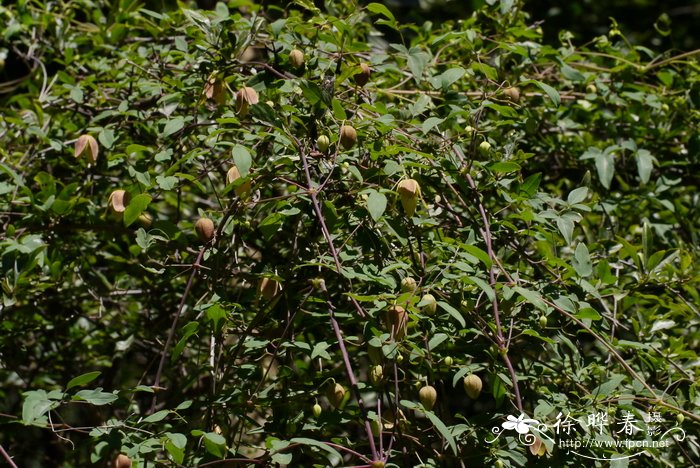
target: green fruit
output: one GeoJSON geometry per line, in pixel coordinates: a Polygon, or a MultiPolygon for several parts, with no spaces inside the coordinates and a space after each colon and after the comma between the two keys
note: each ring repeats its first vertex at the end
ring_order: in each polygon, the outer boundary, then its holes
{"type": "Polygon", "coordinates": [[[416,291],[417,287],[417,283],[415,279],[411,277],[407,277],[402,279],[401,284],[401,292],[404,293],[412,293],[416,291]]]}
{"type": "Polygon", "coordinates": [[[685,418],[684,414],[680,413],[679,412],[676,416],[676,420],[678,424],[679,425],[680,425],[684,422],[685,418]]]}
{"type": "Polygon", "coordinates": [[[490,153],[489,152],[491,148],[491,144],[487,141],[484,141],[480,143],[479,148],[480,152],[481,152],[484,154],[490,153]]]}
{"type": "Polygon", "coordinates": [[[539,324],[540,328],[545,328],[547,325],[547,318],[545,315],[541,315],[539,318],[539,324]]]}
{"type": "Polygon", "coordinates": [[[448,356],[444,358],[444,364],[449,367],[452,366],[453,362],[453,358],[449,356],[448,356]]]}
{"type": "Polygon", "coordinates": [[[428,410],[430,410],[433,408],[436,401],[437,395],[435,388],[428,385],[423,387],[419,391],[419,398],[424,407],[428,410]]]}
{"type": "Polygon", "coordinates": [[[375,460],[374,462],[373,460],[370,466],[372,467],[370,468],[383,468],[385,467],[385,463],[383,461],[379,460],[375,460]]]}
{"type": "Polygon", "coordinates": [[[500,460],[496,460],[496,462],[494,464],[494,468],[503,468],[504,466],[503,462],[500,460]]]}
{"type": "Polygon", "coordinates": [[[319,152],[324,153],[327,151],[330,145],[330,140],[328,136],[326,135],[321,135],[317,138],[316,143],[316,145],[319,152]]]}
{"type": "Polygon", "coordinates": [[[378,386],[381,382],[383,378],[383,367],[380,365],[374,365],[370,370],[369,375],[370,381],[374,386],[378,386]]]}
{"type": "Polygon", "coordinates": [[[317,403],[313,405],[312,411],[315,418],[317,418],[321,415],[322,411],[322,407],[317,403]]]}
{"type": "Polygon", "coordinates": [[[333,407],[338,408],[342,402],[345,396],[346,391],[344,387],[339,383],[335,383],[335,384],[329,387],[326,392],[326,396],[333,407]]]}
{"type": "Polygon", "coordinates": [[[426,315],[434,315],[437,310],[437,302],[434,296],[430,294],[425,294],[421,299],[420,303],[424,303],[422,310],[426,315]]]}
{"type": "Polygon", "coordinates": [[[470,398],[476,400],[479,396],[481,392],[483,384],[481,380],[478,376],[474,374],[470,374],[464,378],[463,383],[465,391],[470,398]]]}

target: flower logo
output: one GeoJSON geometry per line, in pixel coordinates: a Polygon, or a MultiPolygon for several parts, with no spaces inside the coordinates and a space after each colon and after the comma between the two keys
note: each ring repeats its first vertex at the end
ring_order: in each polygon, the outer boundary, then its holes
{"type": "Polygon", "coordinates": [[[511,415],[507,415],[507,422],[502,423],[502,427],[507,430],[511,430],[515,429],[519,434],[526,434],[530,432],[531,426],[535,425],[539,425],[539,421],[532,419],[527,418],[523,413],[517,418],[511,415]]]}

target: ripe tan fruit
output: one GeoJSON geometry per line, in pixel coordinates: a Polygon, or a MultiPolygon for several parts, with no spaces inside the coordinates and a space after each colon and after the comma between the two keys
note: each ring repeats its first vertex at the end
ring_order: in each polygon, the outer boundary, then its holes
{"type": "Polygon", "coordinates": [[[214,74],[209,78],[209,79],[205,85],[203,92],[204,96],[208,99],[212,100],[218,105],[222,105],[226,103],[227,97],[227,91],[226,86],[224,80],[214,74]]]}
{"type": "Polygon", "coordinates": [[[401,292],[404,293],[412,293],[416,291],[417,289],[417,283],[415,279],[411,277],[406,277],[402,279],[401,284],[401,292]]]}
{"type": "Polygon", "coordinates": [[[97,142],[95,138],[90,135],[81,135],[75,142],[74,154],[76,158],[80,156],[87,149],[87,154],[94,163],[97,160],[99,152],[99,147],[97,142]]]}
{"type": "Polygon", "coordinates": [[[421,299],[420,303],[424,303],[422,310],[426,315],[434,315],[437,310],[437,302],[435,298],[432,294],[425,294],[421,299]]]}
{"type": "Polygon", "coordinates": [[[509,87],[504,89],[504,93],[507,98],[512,101],[515,102],[519,101],[520,97],[520,92],[518,88],[516,87],[509,87]]]}
{"type": "Polygon", "coordinates": [[[402,205],[407,216],[411,217],[415,212],[421,192],[419,183],[413,179],[405,179],[400,181],[397,188],[402,205]]]}
{"type": "Polygon", "coordinates": [[[117,468],[131,468],[132,464],[131,460],[127,455],[123,454],[119,454],[116,458],[114,462],[114,467],[117,468]]]}
{"type": "Polygon", "coordinates": [[[346,150],[350,149],[354,146],[357,141],[357,133],[353,126],[347,125],[342,125],[340,129],[339,142],[342,147],[346,150]]]}
{"type": "Polygon", "coordinates": [[[215,227],[213,222],[211,219],[204,217],[198,219],[195,225],[195,230],[198,236],[201,241],[206,243],[212,240],[214,236],[215,232],[215,227]]]}
{"type": "Polygon", "coordinates": [[[281,289],[281,286],[279,282],[273,279],[265,277],[266,278],[262,278],[258,286],[258,292],[260,296],[269,301],[273,299],[281,289]]]}
{"type": "Polygon", "coordinates": [[[297,49],[293,49],[289,55],[289,61],[292,66],[297,69],[303,67],[305,62],[305,58],[303,52],[297,49]]]}
{"type": "Polygon", "coordinates": [[[333,407],[338,408],[342,402],[345,396],[346,391],[344,387],[339,383],[335,383],[334,385],[329,386],[326,392],[326,396],[333,407]]]}
{"type": "Polygon", "coordinates": [[[374,386],[378,386],[381,382],[383,378],[383,367],[380,365],[374,365],[370,370],[369,375],[370,381],[374,386]]]}
{"type": "Polygon", "coordinates": [[[110,195],[108,201],[109,209],[112,213],[117,219],[121,219],[123,216],[125,210],[129,203],[130,199],[130,194],[124,190],[119,189],[113,191],[110,195]]]}
{"type": "MultiPolygon", "coordinates": [[[[237,196],[242,197],[250,193],[251,186],[251,182],[252,181],[248,180],[235,188],[234,190],[237,196]]],[[[234,165],[227,171],[227,183],[230,184],[237,180],[241,178],[240,170],[234,165]]]]}
{"type": "Polygon", "coordinates": [[[258,103],[259,99],[258,95],[255,89],[251,87],[244,87],[236,93],[236,110],[241,117],[245,117],[248,113],[249,107],[258,103]]]}
{"type": "Polygon", "coordinates": [[[406,334],[407,318],[407,314],[404,308],[395,304],[387,310],[385,314],[385,325],[388,331],[397,339],[401,338],[406,334]]]}
{"type": "Polygon", "coordinates": [[[430,410],[433,408],[437,398],[437,393],[434,387],[430,386],[431,385],[426,385],[419,390],[419,398],[424,407],[428,410],[430,410]]]}
{"type": "Polygon", "coordinates": [[[470,398],[475,400],[478,399],[482,389],[482,380],[478,376],[474,374],[470,374],[464,378],[463,382],[465,391],[470,398]]]}
{"type": "Polygon", "coordinates": [[[368,64],[364,63],[359,64],[361,70],[357,73],[353,77],[356,84],[361,87],[365,85],[369,80],[371,74],[371,70],[368,64]]]}
{"type": "Polygon", "coordinates": [[[319,152],[324,153],[327,151],[330,145],[330,140],[328,136],[326,135],[319,135],[316,141],[316,145],[319,152]]]}

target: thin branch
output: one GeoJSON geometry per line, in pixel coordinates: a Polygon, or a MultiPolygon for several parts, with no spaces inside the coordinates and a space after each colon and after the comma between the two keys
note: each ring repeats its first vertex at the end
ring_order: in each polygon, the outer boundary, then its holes
{"type": "Polygon", "coordinates": [[[12,468],[17,468],[17,466],[14,462],[10,456],[0,444],[0,454],[2,455],[12,468]]]}

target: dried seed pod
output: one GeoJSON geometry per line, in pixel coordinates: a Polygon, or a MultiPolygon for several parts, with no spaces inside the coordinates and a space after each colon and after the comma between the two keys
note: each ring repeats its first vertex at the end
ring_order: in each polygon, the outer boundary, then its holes
{"type": "Polygon", "coordinates": [[[74,154],[77,159],[87,148],[87,154],[93,163],[97,160],[99,152],[99,147],[97,142],[93,136],[89,135],[81,135],[75,142],[74,154]]]}
{"type": "Polygon", "coordinates": [[[404,293],[412,293],[416,291],[418,286],[417,287],[417,283],[415,279],[411,277],[406,277],[402,279],[401,284],[401,292],[404,293]]]}
{"type": "Polygon", "coordinates": [[[374,386],[378,386],[381,382],[383,378],[383,367],[380,365],[374,365],[370,370],[369,375],[370,381],[374,386]]]}
{"type": "Polygon", "coordinates": [[[529,446],[529,450],[531,454],[540,457],[546,454],[547,450],[545,445],[543,443],[542,439],[535,435],[534,442],[529,446]]]}
{"type": "Polygon", "coordinates": [[[326,396],[332,406],[338,408],[342,402],[345,396],[346,391],[344,387],[339,383],[335,383],[334,385],[329,386],[326,392],[326,396]]]}
{"type": "Polygon", "coordinates": [[[245,117],[248,113],[249,107],[258,103],[259,99],[258,95],[255,89],[251,87],[244,87],[236,93],[236,110],[241,117],[245,117]]]}
{"type": "Polygon", "coordinates": [[[314,417],[318,418],[321,415],[322,411],[322,407],[317,403],[315,403],[312,408],[312,412],[314,416],[314,417]]]}
{"type": "Polygon", "coordinates": [[[437,393],[434,387],[430,386],[431,385],[426,385],[419,390],[419,398],[424,407],[428,410],[430,410],[434,407],[437,397],[437,393]]]}
{"type": "Polygon", "coordinates": [[[319,135],[316,141],[316,145],[319,152],[324,153],[327,151],[330,145],[330,140],[328,136],[326,135],[319,135]]]}
{"type": "Polygon", "coordinates": [[[464,378],[463,382],[465,391],[470,398],[474,400],[478,398],[481,392],[483,386],[482,381],[478,376],[474,374],[470,374],[464,378]]]}
{"type": "Polygon", "coordinates": [[[227,91],[226,86],[224,80],[214,74],[208,79],[208,80],[204,87],[203,93],[206,98],[214,101],[218,105],[222,105],[226,103],[227,97],[227,91]]]}
{"type": "MultiPolygon", "coordinates": [[[[234,190],[236,194],[240,197],[250,194],[251,185],[251,181],[249,180],[237,186],[234,190]]],[[[234,165],[227,171],[227,183],[230,184],[237,180],[241,178],[241,174],[237,167],[234,165]]]]}
{"type": "Polygon", "coordinates": [[[205,217],[203,217],[198,219],[195,225],[195,230],[199,238],[202,242],[206,243],[212,240],[215,234],[215,226],[212,220],[205,217]]]}
{"type": "Polygon", "coordinates": [[[504,95],[510,100],[514,102],[515,102],[519,101],[520,97],[520,90],[516,87],[508,87],[503,90],[504,95]]]}
{"type": "Polygon", "coordinates": [[[269,301],[275,297],[281,289],[280,283],[274,279],[265,277],[260,280],[258,287],[258,292],[260,296],[269,301]]]}
{"type": "Polygon", "coordinates": [[[304,66],[305,60],[304,55],[302,51],[297,49],[293,49],[289,55],[289,62],[293,67],[298,69],[304,66]]]}
{"type": "Polygon", "coordinates": [[[408,316],[404,308],[395,304],[387,310],[385,314],[385,325],[388,331],[397,339],[402,338],[406,332],[407,320],[408,316]]]}
{"type": "Polygon", "coordinates": [[[122,218],[125,210],[129,203],[130,199],[130,194],[124,190],[119,189],[112,192],[109,197],[108,202],[108,207],[111,213],[118,219],[122,218]]]}
{"type": "Polygon", "coordinates": [[[421,194],[420,184],[415,179],[405,179],[400,181],[397,188],[402,205],[407,216],[411,217],[415,212],[419,198],[421,194]]]}
{"type": "Polygon", "coordinates": [[[437,302],[435,298],[432,294],[425,294],[421,299],[420,303],[423,303],[422,310],[426,315],[434,315],[437,310],[437,302]]]}
{"type": "Polygon", "coordinates": [[[368,64],[364,63],[360,63],[360,71],[353,76],[354,80],[357,85],[362,87],[368,82],[371,74],[371,70],[368,64]]]}
{"type": "Polygon", "coordinates": [[[132,466],[132,462],[130,458],[126,455],[124,454],[119,454],[115,459],[114,464],[114,468],[131,468],[132,466]]]}
{"type": "Polygon", "coordinates": [[[340,129],[339,142],[342,147],[346,150],[350,149],[354,146],[357,141],[357,132],[352,126],[348,125],[342,125],[340,129]]]}

